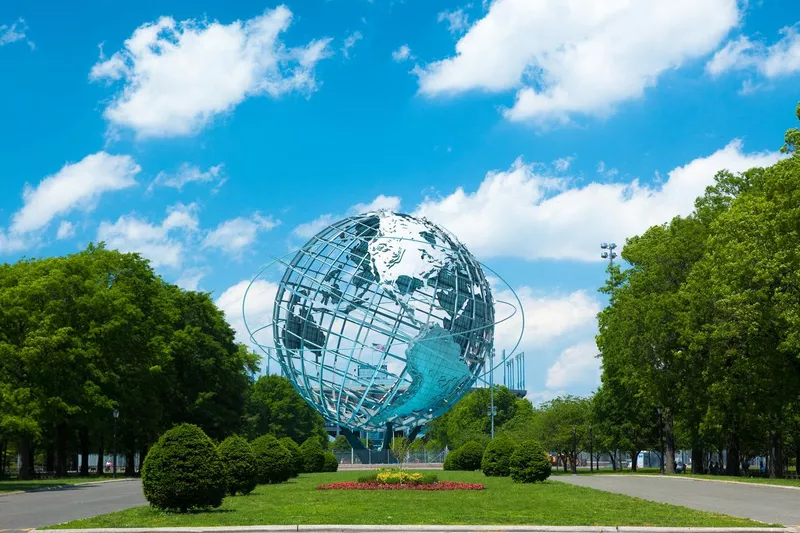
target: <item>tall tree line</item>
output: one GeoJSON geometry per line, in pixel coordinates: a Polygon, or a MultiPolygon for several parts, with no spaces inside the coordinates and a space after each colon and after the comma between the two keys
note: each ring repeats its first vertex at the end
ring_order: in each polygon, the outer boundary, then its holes
{"type": "Polygon", "coordinates": [[[286,383],[265,382],[254,388],[253,377],[258,369],[258,357],[235,340],[235,334],[208,294],[186,291],[159,278],[139,254],[124,254],[91,244],[85,251],[63,257],[24,260],[0,266],[0,455],[21,455],[20,478],[32,477],[35,457],[44,457],[45,469],[64,476],[71,456],[81,455],[81,475],[89,475],[89,453],[98,453],[97,472],[103,471],[103,454],[111,452],[114,427],[113,410],[119,410],[116,434],[118,452],[126,456],[127,473],[131,475],[136,451],[144,455],[160,433],[177,423],[190,422],[200,426],[211,438],[220,440],[236,432],[251,435],[264,425],[264,413],[270,410],[285,423],[288,417],[266,403],[278,401],[264,391],[281,385],[283,408],[291,408],[300,424],[269,425],[270,432],[302,437],[323,432],[324,424],[286,383]]]}
{"type": "MultiPolygon", "coordinates": [[[[800,129],[787,131],[782,151],[788,156],[769,168],[755,168],[739,174],[721,171],[702,197],[698,198],[692,214],[649,229],[645,234],[628,239],[620,255],[629,268],[610,267],[607,284],[601,290],[609,295],[610,305],[600,313],[597,342],[602,358],[602,387],[593,401],[596,411],[604,413],[606,424],[616,428],[618,442],[649,433],[644,442],[652,442],[653,421],[661,418],[666,446],[666,471],[674,472],[676,448],[693,449],[693,472],[703,472],[705,452],[726,452],[725,472],[739,476],[752,456],[768,456],[769,476],[781,477],[789,453],[800,460],[800,224],[800,129]]],[[[641,446],[628,441],[631,451],[641,446]]]]}

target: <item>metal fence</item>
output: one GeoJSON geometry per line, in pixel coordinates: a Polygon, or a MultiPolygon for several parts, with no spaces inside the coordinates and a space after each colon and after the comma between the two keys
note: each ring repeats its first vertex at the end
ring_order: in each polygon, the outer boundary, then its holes
{"type": "MultiPolygon", "coordinates": [[[[397,459],[387,450],[368,450],[366,463],[365,463],[353,449],[346,451],[335,451],[333,452],[340,464],[398,464],[397,459]]],[[[418,464],[436,464],[443,463],[448,451],[447,447],[446,449],[429,450],[410,452],[404,463],[409,465],[418,464]]]]}

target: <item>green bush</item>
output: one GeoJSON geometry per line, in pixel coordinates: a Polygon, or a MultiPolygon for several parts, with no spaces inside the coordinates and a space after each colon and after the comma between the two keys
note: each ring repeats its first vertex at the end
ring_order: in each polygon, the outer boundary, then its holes
{"type": "Polygon", "coordinates": [[[460,449],[456,449],[451,451],[446,455],[445,460],[443,464],[443,470],[450,471],[459,470],[458,466],[460,463],[460,449]]]}
{"type": "Polygon", "coordinates": [[[510,459],[517,447],[516,443],[508,436],[501,435],[492,440],[487,447],[483,455],[481,463],[481,469],[486,476],[505,477],[510,475],[510,459]]]}
{"type": "Polygon", "coordinates": [[[300,446],[290,437],[285,437],[279,440],[279,441],[286,449],[289,453],[291,466],[291,477],[296,477],[303,471],[303,459],[300,446]]]}
{"type": "Polygon", "coordinates": [[[448,470],[473,471],[480,470],[481,466],[481,462],[484,451],[483,447],[478,443],[474,441],[469,441],[455,451],[450,453],[445,460],[444,468],[448,470]],[[450,462],[448,469],[448,458],[450,462]]]}
{"type": "Polygon", "coordinates": [[[266,435],[256,439],[252,442],[252,446],[255,458],[257,477],[259,483],[266,484],[282,483],[290,478],[292,474],[291,458],[289,453],[283,445],[272,435],[266,435]]]}
{"type": "Polygon", "coordinates": [[[254,453],[249,443],[243,437],[231,436],[224,441],[217,447],[225,471],[228,490],[231,495],[238,493],[249,494],[257,486],[257,478],[254,453]]]}
{"type": "Polygon", "coordinates": [[[337,457],[333,453],[329,452],[325,452],[324,457],[323,472],[337,472],[339,464],[337,457]]]}
{"type": "Polygon", "coordinates": [[[512,480],[519,482],[527,483],[540,482],[545,480],[551,475],[551,463],[548,455],[544,448],[536,441],[531,440],[520,443],[512,455],[510,461],[510,473],[512,480]]]}
{"type": "Polygon", "coordinates": [[[219,453],[210,438],[197,426],[190,424],[182,424],[165,432],[147,454],[142,467],[142,480],[144,496],[156,509],[185,512],[195,509],[215,508],[220,506],[226,493],[226,476],[219,453]]]}
{"type": "Polygon", "coordinates": [[[303,473],[309,473],[322,472],[323,470],[325,461],[323,449],[319,439],[315,437],[311,437],[304,442],[301,447],[301,454],[303,461],[303,473]]]}
{"type": "Polygon", "coordinates": [[[377,482],[377,477],[379,473],[378,471],[372,471],[364,475],[358,477],[357,480],[360,483],[373,483],[377,482]]]}

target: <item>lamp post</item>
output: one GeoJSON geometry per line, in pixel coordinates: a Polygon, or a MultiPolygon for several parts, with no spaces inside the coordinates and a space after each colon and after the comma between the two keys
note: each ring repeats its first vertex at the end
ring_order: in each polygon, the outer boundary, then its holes
{"type": "Polygon", "coordinates": [[[113,462],[112,479],[116,479],[117,463],[117,444],[116,440],[117,426],[117,420],[119,416],[119,410],[114,408],[113,415],[114,421],[113,444],[113,462]]]}
{"type": "Polygon", "coordinates": [[[664,461],[664,449],[663,426],[663,418],[662,416],[663,412],[661,407],[658,407],[657,410],[659,418],[659,428],[660,450],[660,474],[663,475],[665,470],[664,461]]]}
{"type": "Polygon", "coordinates": [[[592,472],[593,474],[594,468],[593,445],[593,432],[591,424],[588,427],[589,433],[590,455],[590,472],[592,472]]]}
{"type": "Polygon", "coordinates": [[[497,413],[494,403],[494,393],[493,370],[493,364],[494,350],[492,350],[490,358],[490,391],[491,403],[489,411],[489,415],[491,420],[491,439],[493,440],[494,436],[495,422],[495,417],[497,413]]]}
{"type": "Polygon", "coordinates": [[[609,259],[610,266],[613,266],[613,262],[614,258],[616,258],[618,254],[614,251],[617,246],[616,243],[601,243],[600,248],[604,250],[601,254],[601,258],[605,259],[609,259]]]}

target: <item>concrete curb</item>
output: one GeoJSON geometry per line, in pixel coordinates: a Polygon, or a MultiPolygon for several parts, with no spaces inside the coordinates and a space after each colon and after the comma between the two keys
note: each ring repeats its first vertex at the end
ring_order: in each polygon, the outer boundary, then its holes
{"type": "MultiPolygon", "coordinates": [[[[749,482],[732,480],[712,479],[685,476],[684,478],[679,475],[666,475],[662,476],[657,474],[641,474],[642,477],[646,476],[661,479],[668,479],[688,481],[694,481],[712,483],[719,483],[741,485],[752,487],[758,487],[777,488],[795,490],[800,490],[800,486],[787,485],[764,483],[753,483],[749,482]]],[[[634,476],[634,474],[601,474],[605,477],[629,477],[634,476]]],[[[556,475],[551,478],[557,480],[556,475]]]]}
{"type": "MultiPolygon", "coordinates": [[[[55,530],[61,533],[280,533],[299,532],[322,533],[494,533],[800,533],[796,528],[737,527],[733,528],[682,527],[657,527],[571,526],[502,526],[460,525],[452,526],[422,525],[416,526],[394,525],[280,525],[274,526],[201,527],[142,528],[69,529],[55,530]]],[[[30,533],[41,531],[33,529],[30,533]]]]}
{"type": "Polygon", "coordinates": [[[100,484],[111,483],[115,483],[131,481],[138,479],[139,478],[123,478],[121,479],[113,479],[96,481],[92,481],[70,484],[63,484],[46,487],[35,488],[27,490],[8,492],[0,492],[0,498],[7,496],[29,493],[33,493],[51,491],[80,486],[100,484]]]}

